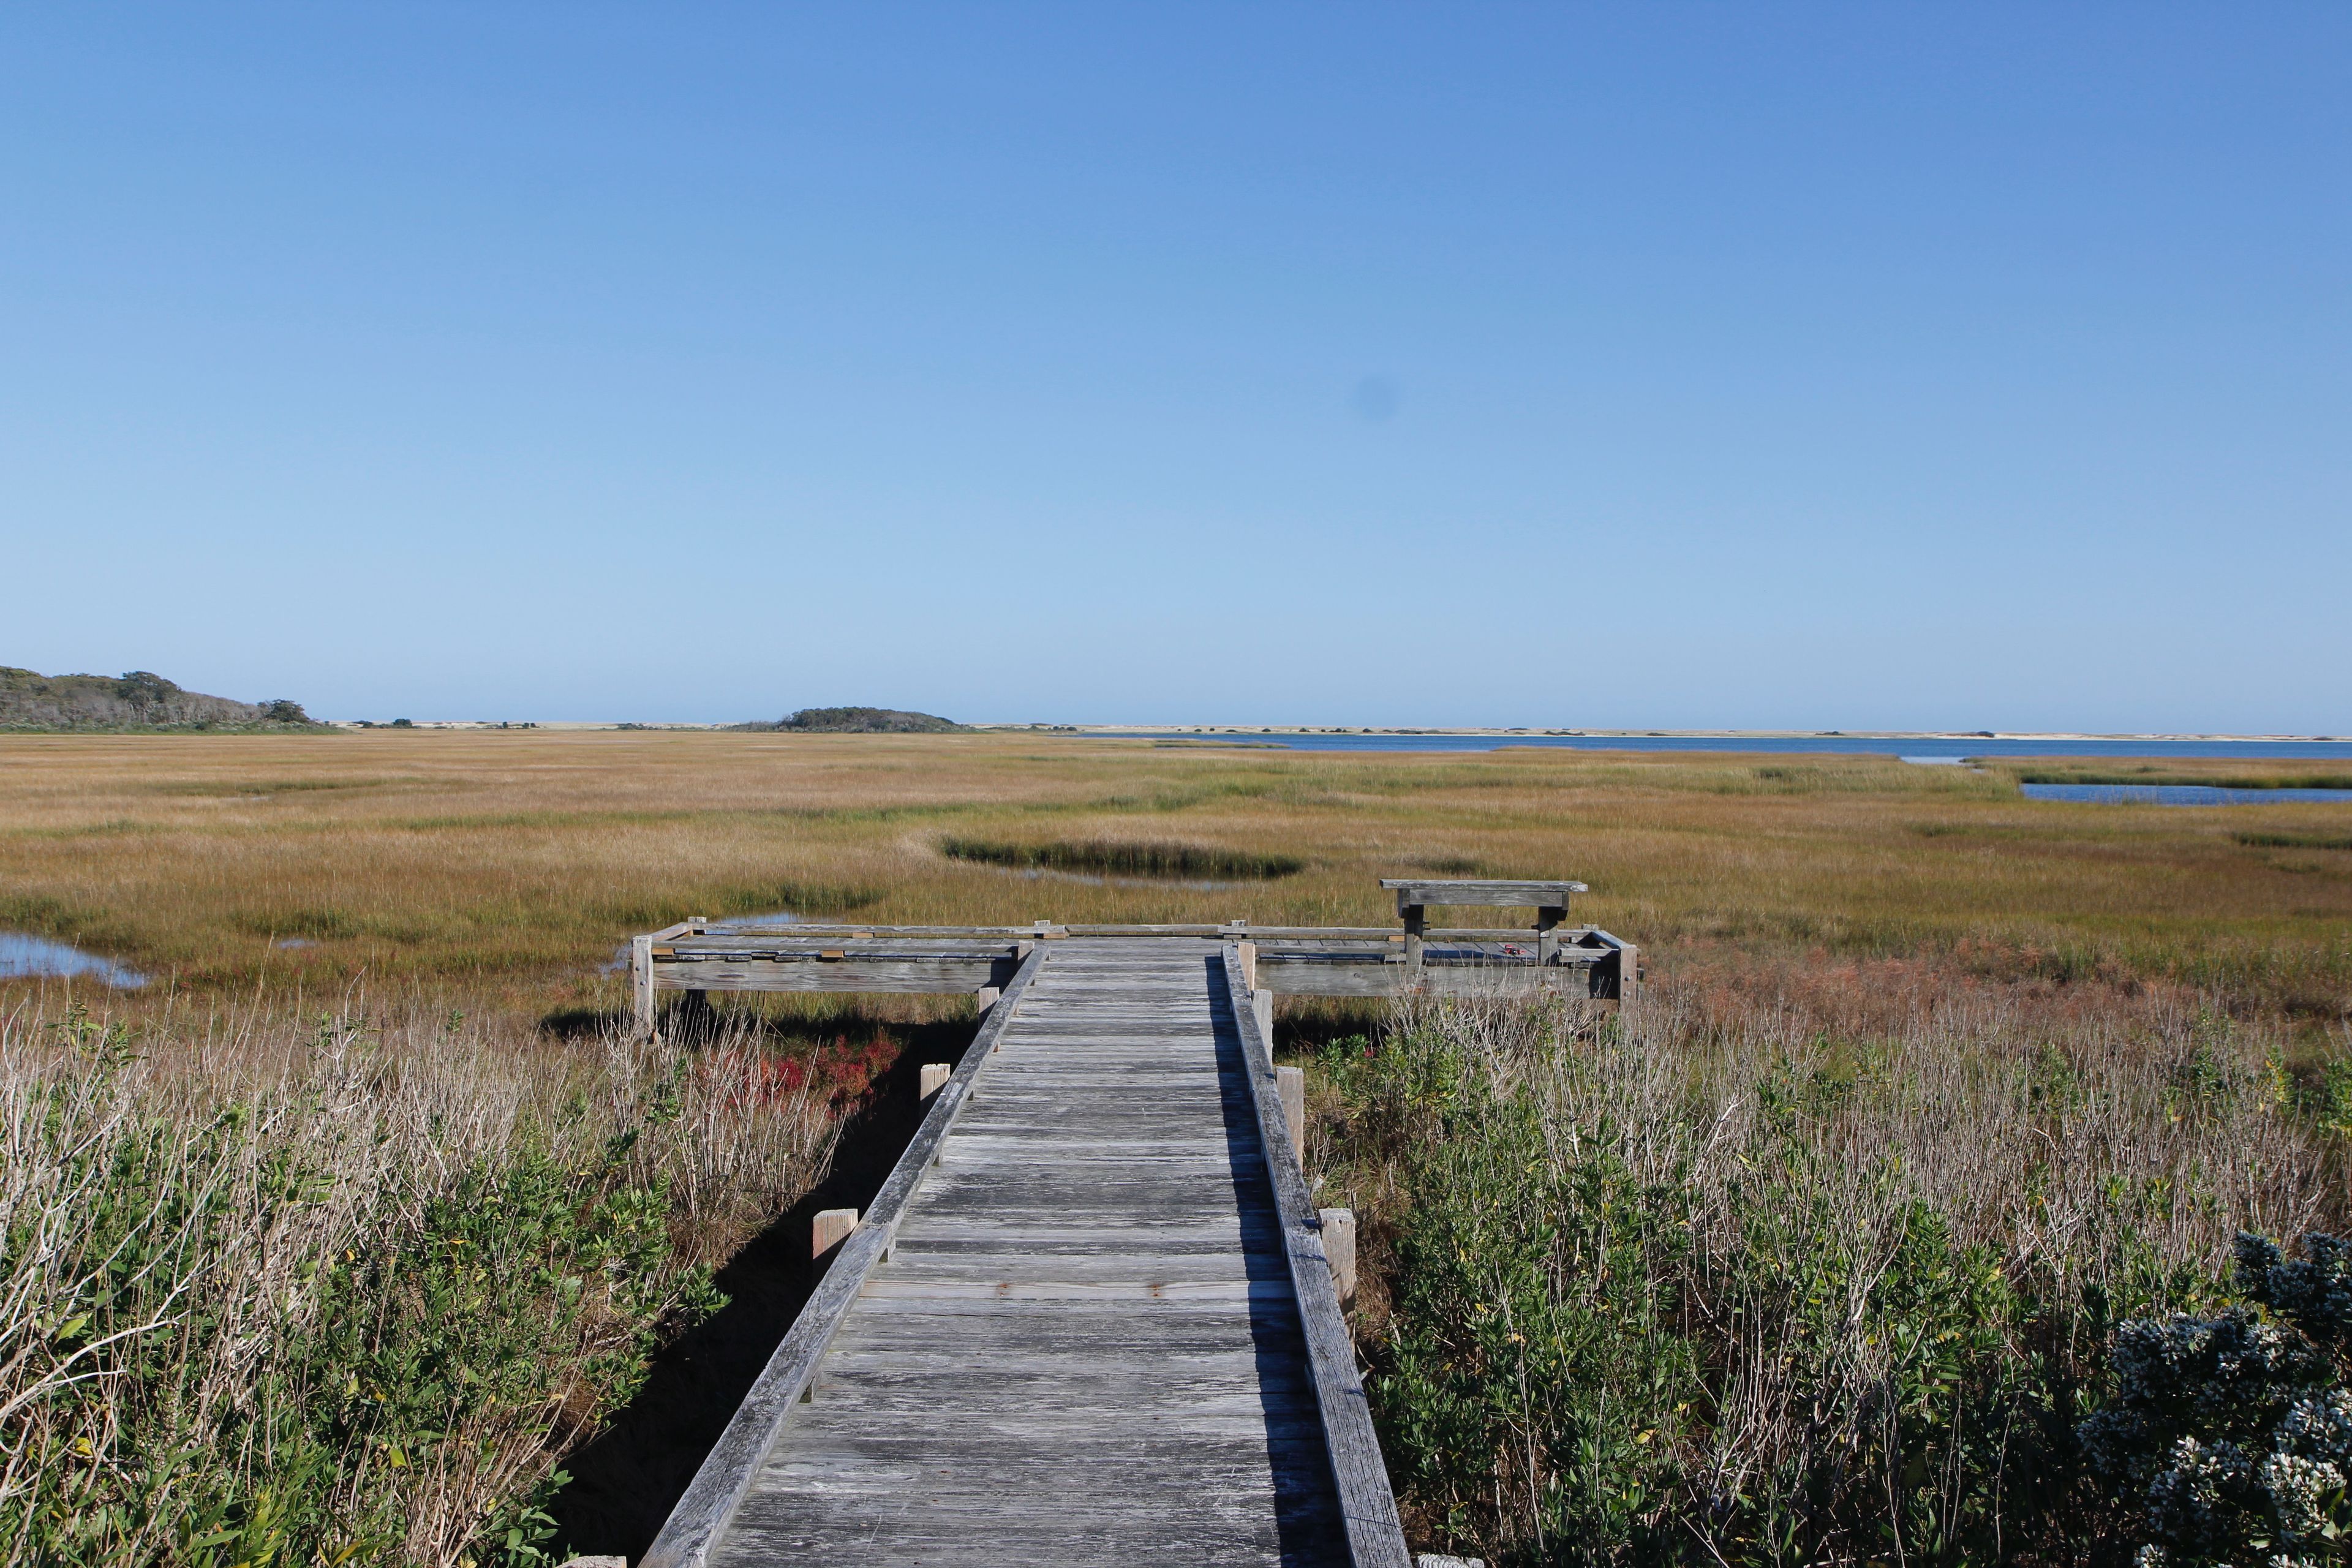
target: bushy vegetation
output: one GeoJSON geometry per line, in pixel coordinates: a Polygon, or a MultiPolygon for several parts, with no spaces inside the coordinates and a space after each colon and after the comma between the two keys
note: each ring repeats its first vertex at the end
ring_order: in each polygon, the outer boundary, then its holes
{"type": "Polygon", "coordinates": [[[939,733],[961,731],[967,727],[940,716],[910,710],[901,710],[866,706],[835,706],[804,709],[792,712],[774,723],[748,725],[741,728],[807,733],[939,733]]]}
{"type": "Polygon", "coordinates": [[[151,671],[130,671],[118,678],[81,675],[46,677],[29,669],[0,666],[0,731],[219,731],[320,730],[298,702],[287,698],[250,703],[189,691],[151,671]]]}
{"type": "Polygon", "coordinates": [[[2147,1542],[2138,1557],[2141,1567],[2263,1561],[2279,1568],[2316,1568],[2341,1562],[2352,1546],[2352,1389],[2347,1389],[2347,1335],[2352,1329],[2352,1247],[2336,1237],[2306,1237],[2304,1258],[2289,1261],[2267,1237],[2243,1234],[2238,1238],[2236,1280],[2244,1302],[2210,1318],[2179,1314],[2135,1320],[2121,1326],[2113,1349],[2113,1398],[2079,1429],[2092,1474],[2115,1489],[2147,1542]]]}
{"type": "Polygon", "coordinates": [[[1664,1012],[1632,1031],[1555,1005],[1431,1006],[1321,1052],[1314,1151],[1328,1201],[1352,1201],[1364,1216],[1370,1283],[1357,1320],[1391,1472],[1420,1542],[1506,1563],[2091,1563],[2333,1562],[2352,1415],[2338,1351],[2352,1313],[2345,1252],[2322,1237],[2299,1263],[2238,1231],[2292,1237],[2343,1221],[2338,1137],[2314,1122],[2262,1040],[2209,1014],[2066,1022],[1952,999],[1874,1037],[1839,1037],[1797,1014],[1664,1012]]]}
{"type": "Polygon", "coordinates": [[[562,1048],[466,1024],[331,1015],[297,1034],[284,1019],[141,1037],[79,1013],[46,1023],[20,1012],[0,1020],[0,1561],[63,1564],[540,1563],[561,1547],[543,1505],[563,1480],[561,1458],[635,1390],[659,1340],[713,1307],[709,1268],[814,1181],[830,1150],[835,1107],[799,1070],[781,1071],[739,1039],[687,1057],[609,1037],[562,1048]]]}

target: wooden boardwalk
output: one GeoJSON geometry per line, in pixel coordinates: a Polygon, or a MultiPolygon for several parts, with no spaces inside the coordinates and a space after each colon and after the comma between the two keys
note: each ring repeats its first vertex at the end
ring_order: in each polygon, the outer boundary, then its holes
{"type": "Polygon", "coordinates": [[[1281,1119],[1266,1044],[1234,947],[1108,938],[1041,943],[1024,960],[896,1170],[645,1561],[649,1568],[742,1568],[778,1563],[1407,1563],[1309,1198],[1281,1119]]]}

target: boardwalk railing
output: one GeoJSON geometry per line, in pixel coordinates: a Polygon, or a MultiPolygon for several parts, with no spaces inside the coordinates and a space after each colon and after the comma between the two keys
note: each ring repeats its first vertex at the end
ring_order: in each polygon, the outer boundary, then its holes
{"type": "Polygon", "coordinates": [[[1412,1568],[1410,1558],[1340,1303],[1331,1260],[1324,1246],[1323,1223],[1308,1189],[1278,1089],[1265,1009],[1249,985],[1237,943],[1225,948],[1221,967],[1241,1037],[1260,1138],[1272,1175],[1275,1197],[1346,1534],[1349,1561],[1359,1568],[1412,1568]]]}
{"type": "Polygon", "coordinates": [[[1065,925],[1044,920],[1024,927],[926,927],[800,922],[764,926],[694,918],[633,940],[630,957],[635,1016],[641,1034],[653,1031],[660,993],[809,992],[993,994],[1038,944],[1096,938],[1147,938],[1213,947],[1245,942],[1255,988],[1284,994],[1370,998],[1402,994],[1474,995],[1533,987],[1562,992],[1615,1006],[1631,1006],[1639,993],[1639,957],[1633,946],[1597,926],[1566,927],[1569,898],[1585,886],[1573,882],[1389,880],[1381,883],[1397,895],[1402,928],[1255,926],[1242,920],[1218,924],[1065,925]],[[1430,907],[1515,905],[1538,910],[1534,927],[1430,927],[1424,919],[1430,907]]]}

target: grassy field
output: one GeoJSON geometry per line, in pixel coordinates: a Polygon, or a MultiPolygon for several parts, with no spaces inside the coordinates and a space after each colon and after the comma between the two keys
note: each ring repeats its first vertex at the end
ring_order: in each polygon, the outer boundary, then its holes
{"type": "MultiPolygon", "coordinates": [[[[1380,875],[1575,876],[1593,888],[1576,912],[1644,946],[1654,999],[1626,1025],[1536,1011],[1284,1015],[1282,1043],[1310,1065],[1310,1163],[1365,1219],[1365,1286],[1354,1323],[1416,1540],[1510,1562],[2118,1561],[2153,1535],[2076,1423],[2138,1396],[2118,1351],[2131,1314],[2239,1311],[2226,1275],[2233,1232],[2344,1228],[2352,1075],[2352,805],[2294,803],[2194,809],[2025,801],[2016,768],[1923,768],[1879,758],[1603,753],[1351,754],[1046,736],[384,731],[319,736],[0,736],[0,927],[68,940],[152,973],[142,993],[32,978],[0,983],[0,1293],[55,1303],[0,1336],[0,1554],[62,1563],[338,1561],[523,1568],[564,1547],[638,1552],[806,1289],[808,1214],[866,1200],[911,1121],[915,1066],[954,1057],[971,1026],[961,998],[803,999],[656,1047],[625,1038],[613,956],[625,936],[692,913],[847,915],[877,923],[1171,921],[1389,923],[1380,875]]],[[[2311,1352],[2307,1395],[2352,1402],[2341,1367],[2311,1352]]],[[[2117,1451],[2156,1497],[2147,1446],[2117,1451]]]]}
{"type": "MultiPolygon", "coordinates": [[[[1577,911],[1686,970],[1729,963],[1930,958],[2000,979],[2182,982],[2324,1028],[2342,1021],[2352,985],[2352,805],[2294,803],[2205,809],[2026,802],[2011,770],[1926,769],[1882,758],[1604,753],[1526,749],[1457,755],[1317,753],[1057,737],[379,731],[317,737],[0,737],[0,927],[59,937],[136,963],[183,990],[339,988],[352,979],[463,987],[472,1002],[544,1010],[614,1005],[617,984],[598,972],[625,935],[683,917],[779,910],[907,922],[1229,919],[1354,922],[1392,920],[1375,878],[1402,873],[1578,877],[1594,889],[1577,911]]],[[[2229,763],[2230,777],[2303,776],[2308,765],[2229,763]]]]}

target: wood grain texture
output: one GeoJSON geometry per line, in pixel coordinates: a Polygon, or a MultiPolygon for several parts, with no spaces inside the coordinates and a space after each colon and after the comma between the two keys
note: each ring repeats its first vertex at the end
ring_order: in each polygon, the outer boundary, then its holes
{"type": "Polygon", "coordinates": [[[1034,961],[1024,963],[980,1028],[947,1086],[933,1097],[929,1110],[869,1208],[865,1221],[835,1251],[834,1261],[711,1449],[638,1568],[702,1568],[739,1508],[795,1405],[814,1385],[820,1362],[875,1265],[887,1255],[906,1205],[970,1097],[972,1083],[991,1058],[997,1038],[1017,1016],[1020,1003],[1039,965],[1034,961]]]}
{"type": "Polygon", "coordinates": [[[1001,982],[1013,964],[1010,955],[872,956],[851,952],[827,959],[814,948],[807,952],[741,958],[656,959],[651,964],[653,988],[663,991],[698,990],[720,992],[792,991],[795,992],[967,994],[1001,982]]]}
{"type": "Polygon", "coordinates": [[[1343,1306],[1354,1297],[1356,1283],[1356,1218],[1351,1209],[1339,1207],[1318,1210],[1326,1253],[1330,1262],[1336,1289],[1343,1306]]]}
{"type": "MultiPolygon", "coordinates": [[[[1404,1563],[1401,1534],[1391,1554],[1357,1552],[1327,1433],[1328,1415],[1247,1056],[1255,1027],[1244,989],[1237,1014],[1223,955],[1206,945],[1094,939],[1044,943],[990,1020],[1010,1019],[965,1060],[987,1059],[964,1110],[918,1163],[901,1162],[833,1271],[887,1230],[807,1375],[814,1401],[791,1405],[758,1447],[755,1471],[699,1534],[672,1520],[650,1568],[742,1568],[778,1563],[1327,1564],[1404,1563]]],[[[1323,1301],[1338,1311],[1328,1266],[1317,1253],[1323,1301]]],[[[1278,1156],[1299,1185],[1286,1142],[1278,1156]]]]}
{"type": "Polygon", "coordinates": [[[1583,883],[1568,880],[1440,880],[1408,879],[1381,879],[1381,887],[1396,892],[1400,910],[1412,906],[1446,907],[1478,906],[1566,908],[1570,894],[1588,890],[1583,883]]]}
{"type": "Polygon", "coordinates": [[[1223,958],[1229,1012],[1238,1025],[1264,1158],[1268,1166],[1325,1437],[1325,1446],[1346,1527],[1349,1561],[1359,1568],[1410,1568],[1411,1562],[1328,1257],[1321,1244],[1320,1220],[1299,1163],[1290,1150],[1269,1040],[1258,1028],[1237,957],[1228,949],[1223,958]]]}
{"type": "Polygon", "coordinates": [[[857,1229],[860,1215],[856,1208],[839,1208],[818,1211],[812,1218],[812,1258],[820,1257],[845,1240],[857,1229]]]}
{"type": "Polygon", "coordinates": [[[1256,966],[1259,985],[1276,994],[1378,998],[1417,991],[1431,995],[1490,996],[1548,991],[1571,995],[1594,994],[1594,975],[1614,962],[1613,955],[1562,946],[1559,963],[1539,969],[1533,962],[1429,949],[1418,972],[1406,963],[1384,961],[1379,953],[1288,953],[1261,949],[1256,966]]]}
{"type": "Polygon", "coordinates": [[[641,1039],[652,1037],[656,1030],[655,965],[652,954],[654,938],[649,935],[633,938],[630,949],[633,1024],[635,1036],[641,1039]]]}

